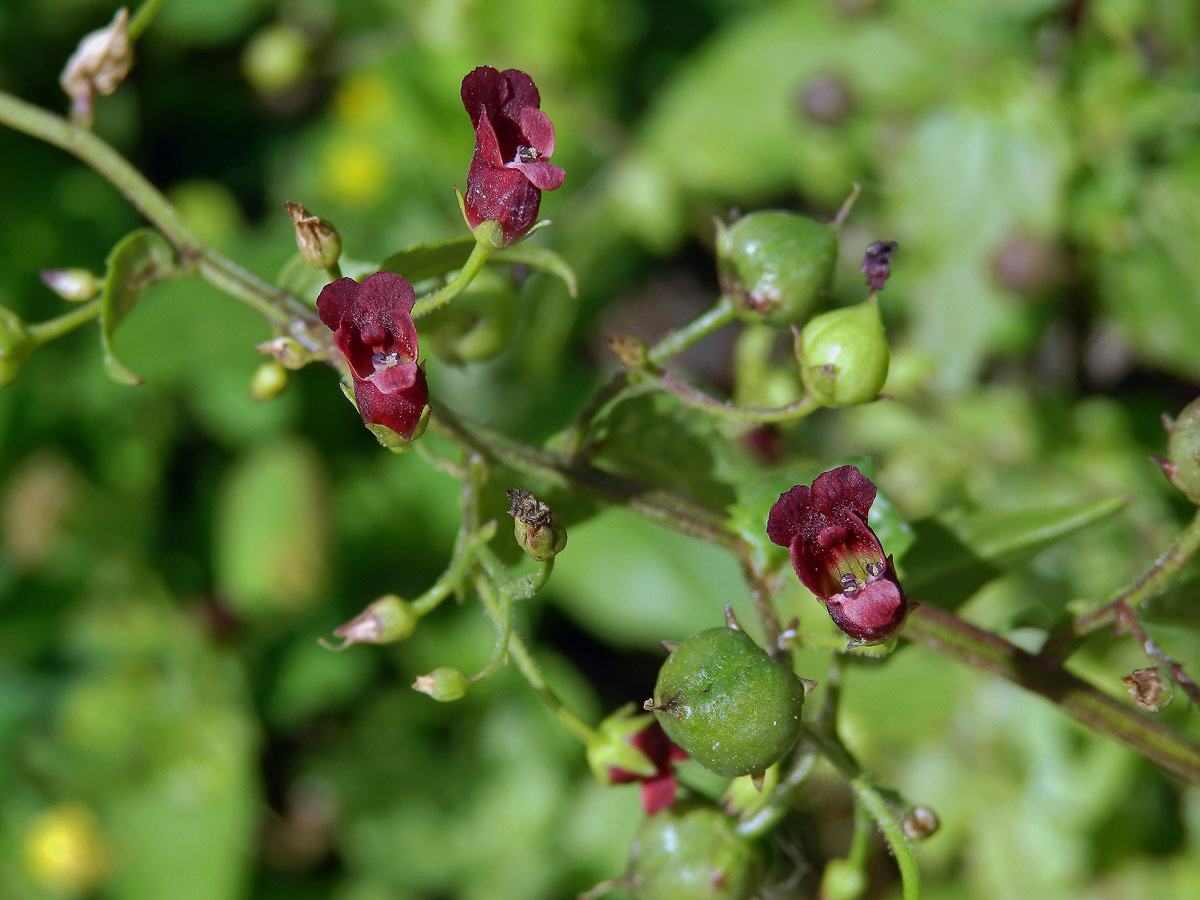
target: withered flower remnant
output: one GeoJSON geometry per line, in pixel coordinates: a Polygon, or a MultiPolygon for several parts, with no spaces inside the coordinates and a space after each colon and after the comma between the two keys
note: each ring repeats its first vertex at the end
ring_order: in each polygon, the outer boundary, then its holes
{"type": "Polygon", "coordinates": [[[72,101],[72,110],[77,115],[90,117],[95,93],[107,96],[113,94],[129,73],[133,60],[132,44],[128,35],[130,17],[128,8],[121,7],[110,24],[85,36],[67,62],[60,76],[60,85],[72,101]]]}
{"type": "Polygon", "coordinates": [[[823,602],[835,624],[857,643],[874,643],[888,640],[899,630],[910,608],[896,577],[891,556],[885,556],[880,542],[866,521],[877,487],[853,465],[845,465],[819,475],[810,486],[798,485],[783,493],[769,511],[767,534],[775,544],[788,548],[794,568],[801,582],[823,602]]]}
{"type": "Polygon", "coordinates": [[[860,267],[872,291],[878,291],[882,289],[890,275],[891,269],[891,256],[898,247],[897,242],[889,240],[873,242],[867,247],[860,267]]]}
{"type": "Polygon", "coordinates": [[[398,274],[381,270],[360,283],[349,277],[337,279],[323,288],[316,302],[321,321],[334,332],[335,346],[346,360],[352,376],[355,402],[365,424],[385,426],[407,443],[419,437],[427,420],[428,388],[424,373],[418,363],[417,332],[411,316],[416,294],[408,281],[398,274]]]}
{"type": "Polygon", "coordinates": [[[462,80],[461,97],[475,132],[475,146],[469,171],[464,202],[467,221],[472,230],[485,221],[497,221],[502,229],[501,246],[507,246],[525,234],[536,221],[542,190],[555,190],[563,183],[565,170],[548,162],[555,148],[555,131],[550,119],[540,109],[540,95],[530,75],[515,69],[501,71],[485,66],[476,68],[462,80]]]}

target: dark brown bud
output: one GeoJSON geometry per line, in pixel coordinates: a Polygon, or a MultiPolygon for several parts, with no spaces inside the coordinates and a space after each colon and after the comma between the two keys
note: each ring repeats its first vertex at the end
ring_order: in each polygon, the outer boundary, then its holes
{"type": "Polygon", "coordinates": [[[1165,691],[1163,680],[1157,666],[1137,669],[1122,679],[1135,703],[1140,708],[1148,712],[1158,712],[1161,707],[1165,691]]]}
{"type": "Polygon", "coordinates": [[[618,335],[606,336],[609,348],[624,368],[634,371],[646,368],[648,361],[648,348],[644,341],[634,336],[618,335]]]}
{"type": "Polygon", "coordinates": [[[935,813],[926,806],[915,806],[909,810],[902,821],[902,828],[905,835],[909,840],[921,840],[927,838],[936,832],[940,825],[939,821],[935,813]]]}
{"type": "Polygon", "coordinates": [[[891,256],[898,247],[896,241],[886,240],[872,243],[866,250],[863,259],[861,270],[867,279],[867,283],[874,292],[882,289],[890,275],[891,256]]]}

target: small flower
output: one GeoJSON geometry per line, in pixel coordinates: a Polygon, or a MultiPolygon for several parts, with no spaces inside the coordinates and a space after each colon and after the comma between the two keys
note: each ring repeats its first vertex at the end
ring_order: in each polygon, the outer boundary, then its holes
{"type": "Polygon", "coordinates": [[[565,170],[547,161],[554,151],[555,134],[552,122],[540,109],[540,95],[530,76],[519,70],[511,69],[500,72],[487,66],[476,68],[462,80],[461,97],[475,130],[476,142],[468,176],[465,204],[466,219],[473,230],[484,221],[498,221],[502,229],[502,246],[507,246],[520,237],[533,225],[537,217],[542,190],[555,190],[563,183],[565,170]]]}
{"type": "Polygon", "coordinates": [[[632,706],[625,706],[603,721],[588,748],[588,760],[597,777],[609,784],[641,782],[642,802],[645,813],[651,815],[671,805],[676,798],[677,784],[673,763],[689,758],[687,752],[671,741],[653,717],[634,713],[632,706]]]}
{"type": "Polygon", "coordinates": [[[316,302],[321,321],[335,333],[335,346],[347,361],[353,380],[355,402],[365,424],[385,426],[407,442],[419,436],[428,400],[428,389],[424,373],[417,363],[418,349],[417,334],[411,316],[416,294],[408,281],[398,274],[382,271],[370,276],[360,283],[348,277],[335,280],[324,286],[316,302]]]}
{"type": "Polygon", "coordinates": [[[824,602],[833,622],[856,642],[871,643],[887,640],[895,634],[907,614],[909,606],[896,579],[891,556],[885,556],[879,540],[865,522],[876,495],[875,485],[855,467],[848,465],[820,474],[810,487],[800,484],[785,492],[771,508],[766,531],[772,542],[788,548],[798,579],[824,602]]]}

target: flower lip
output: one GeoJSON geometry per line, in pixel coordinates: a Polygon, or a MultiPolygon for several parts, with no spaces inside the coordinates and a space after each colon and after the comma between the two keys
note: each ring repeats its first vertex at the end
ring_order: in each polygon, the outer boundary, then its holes
{"type": "Polygon", "coordinates": [[[885,556],[879,540],[867,524],[867,516],[877,493],[874,484],[854,466],[846,465],[818,475],[811,486],[797,485],[780,495],[768,517],[767,534],[773,542],[788,549],[798,579],[823,602],[837,626],[857,641],[884,641],[900,627],[909,607],[897,580],[891,556],[885,556]]]}

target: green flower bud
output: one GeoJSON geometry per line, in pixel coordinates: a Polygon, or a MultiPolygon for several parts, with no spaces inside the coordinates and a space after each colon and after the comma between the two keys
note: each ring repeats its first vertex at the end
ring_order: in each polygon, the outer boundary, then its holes
{"type": "Polygon", "coordinates": [[[819,896],[828,900],[858,900],[866,890],[867,884],[866,876],[861,867],[856,867],[845,859],[834,859],[827,864],[823,873],[820,886],[819,896]]]}
{"type": "Polygon", "coordinates": [[[260,352],[274,357],[286,368],[290,370],[298,370],[312,361],[313,355],[311,351],[293,337],[281,336],[268,341],[262,342],[254,347],[260,352]]]}
{"type": "Polygon", "coordinates": [[[272,359],[261,363],[252,376],[250,384],[250,394],[253,399],[260,401],[268,400],[277,396],[286,388],[288,380],[288,371],[278,360],[272,359]]]}
{"type": "Polygon", "coordinates": [[[629,878],[634,896],[640,900],[745,900],[754,895],[761,881],[761,862],[753,845],[735,832],[733,821],[713,807],[688,804],[677,804],[645,818],[636,835],[632,846],[629,878]]]}
{"type": "Polygon", "coordinates": [[[762,772],[789,752],[799,736],[805,689],[792,670],[775,661],[744,632],[724,627],[700,631],[675,648],[660,670],[652,700],[647,703],[669,737],[705,767],[721,775],[736,776],[762,772]]]}
{"type": "Polygon", "coordinates": [[[840,406],[864,403],[876,399],[886,380],[889,364],[889,350],[876,301],[873,297],[861,304],[828,312],[814,318],[802,330],[799,341],[799,354],[801,358],[801,376],[807,391],[814,399],[827,406],[840,406]]]}
{"type": "Polygon", "coordinates": [[[419,618],[406,601],[397,595],[389,594],[378,598],[366,607],[359,615],[335,629],[334,635],[343,639],[342,649],[358,643],[383,644],[398,642],[408,638],[416,628],[419,618]]]}
{"type": "Polygon", "coordinates": [[[71,302],[79,302],[89,300],[99,292],[102,286],[100,279],[91,271],[80,268],[68,268],[66,269],[47,269],[40,272],[42,281],[59,296],[71,302]]]}
{"type": "Polygon", "coordinates": [[[6,307],[0,307],[0,388],[13,381],[23,365],[36,347],[36,343],[20,316],[6,307]]]}
{"type": "Polygon", "coordinates": [[[552,559],[565,548],[567,541],[567,532],[548,505],[537,499],[531,492],[512,488],[506,492],[511,503],[509,514],[514,517],[514,537],[525,553],[539,563],[552,559]]]}
{"type": "Polygon", "coordinates": [[[1164,416],[1163,422],[1168,432],[1167,459],[1158,461],[1174,486],[1182,492],[1193,503],[1200,504],[1200,397],[1187,405],[1174,421],[1164,416]]]}
{"type": "Polygon", "coordinates": [[[795,213],[771,210],[748,214],[727,226],[719,223],[716,246],[718,272],[722,290],[736,301],[741,317],[748,321],[765,321],[778,327],[800,322],[828,293],[838,255],[838,235],[835,227],[795,213]]]}
{"type": "Polygon", "coordinates": [[[342,247],[339,234],[332,224],[307,212],[302,205],[288,201],[285,206],[294,226],[297,245],[302,257],[312,268],[327,269],[335,265],[340,258],[342,247]]]}
{"type": "Polygon", "coordinates": [[[479,272],[468,287],[451,303],[421,318],[420,329],[422,342],[431,341],[439,355],[448,362],[459,365],[491,358],[507,347],[515,330],[519,313],[518,290],[511,277],[496,270],[485,268],[479,272]]]}
{"type": "Polygon", "coordinates": [[[470,684],[468,677],[459,669],[451,667],[440,667],[428,674],[418,677],[412,686],[416,690],[426,694],[440,702],[452,702],[460,699],[465,695],[470,684]]]}

